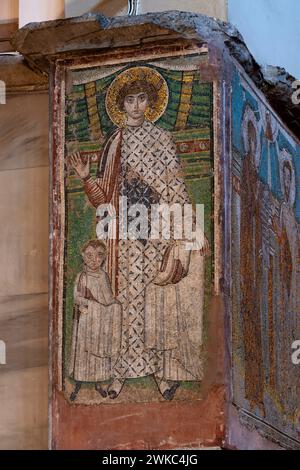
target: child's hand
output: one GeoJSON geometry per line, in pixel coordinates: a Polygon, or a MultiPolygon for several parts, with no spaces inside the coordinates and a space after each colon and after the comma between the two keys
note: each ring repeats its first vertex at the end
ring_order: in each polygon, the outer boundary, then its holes
{"type": "Polygon", "coordinates": [[[88,308],[82,307],[81,306],[79,310],[81,316],[82,315],[87,315],[88,313],[88,308]]]}
{"type": "Polygon", "coordinates": [[[88,299],[84,298],[86,297],[81,296],[77,296],[76,300],[76,304],[81,308],[87,308],[88,306],[88,299]]]}

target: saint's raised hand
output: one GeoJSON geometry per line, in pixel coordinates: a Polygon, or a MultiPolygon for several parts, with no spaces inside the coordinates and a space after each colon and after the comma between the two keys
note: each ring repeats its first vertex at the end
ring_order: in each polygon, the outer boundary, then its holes
{"type": "Polygon", "coordinates": [[[72,154],[69,156],[69,161],[73,169],[75,170],[79,177],[83,179],[88,177],[90,170],[89,161],[87,158],[86,163],[83,159],[80,153],[81,152],[77,152],[72,154]]]}

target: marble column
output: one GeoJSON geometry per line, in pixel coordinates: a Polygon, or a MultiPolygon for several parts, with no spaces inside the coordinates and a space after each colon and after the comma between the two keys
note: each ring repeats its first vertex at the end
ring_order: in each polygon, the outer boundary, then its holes
{"type": "Polygon", "coordinates": [[[17,20],[18,16],[18,0],[1,0],[0,5],[0,22],[3,23],[13,22],[17,20]]]}

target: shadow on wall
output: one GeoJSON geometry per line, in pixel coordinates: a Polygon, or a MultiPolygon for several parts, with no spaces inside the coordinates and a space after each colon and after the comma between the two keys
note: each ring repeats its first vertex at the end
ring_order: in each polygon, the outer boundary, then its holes
{"type": "Polygon", "coordinates": [[[90,0],[83,2],[80,0],[65,0],[65,16],[68,17],[79,16],[83,14],[88,12],[95,13],[101,13],[107,16],[115,16],[127,14],[128,8],[128,0],[103,0],[99,1],[95,0],[90,0]]]}

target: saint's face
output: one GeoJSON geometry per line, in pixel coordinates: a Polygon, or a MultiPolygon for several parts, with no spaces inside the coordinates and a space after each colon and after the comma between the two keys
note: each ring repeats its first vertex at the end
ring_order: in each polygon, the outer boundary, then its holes
{"type": "Polygon", "coordinates": [[[94,248],[90,245],[85,251],[83,254],[83,259],[86,266],[92,271],[98,271],[99,269],[102,265],[105,259],[105,253],[103,249],[104,248],[98,247],[99,248],[94,248]]]}
{"type": "Polygon", "coordinates": [[[256,141],[255,137],[252,137],[249,141],[250,154],[253,156],[255,156],[256,150],[256,141]]]}
{"type": "Polygon", "coordinates": [[[283,172],[283,179],[284,189],[286,201],[288,201],[290,196],[290,192],[291,184],[292,177],[290,169],[288,167],[284,167],[283,172]]]}
{"type": "Polygon", "coordinates": [[[148,96],[145,92],[141,92],[141,93],[127,95],[124,100],[124,109],[126,113],[131,119],[135,120],[139,120],[144,117],[147,108],[149,104],[148,96]]]}
{"type": "Polygon", "coordinates": [[[257,140],[256,137],[256,131],[252,122],[249,122],[248,129],[248,143],[250,156],[254,157],[256,153],[257,140]]]}

